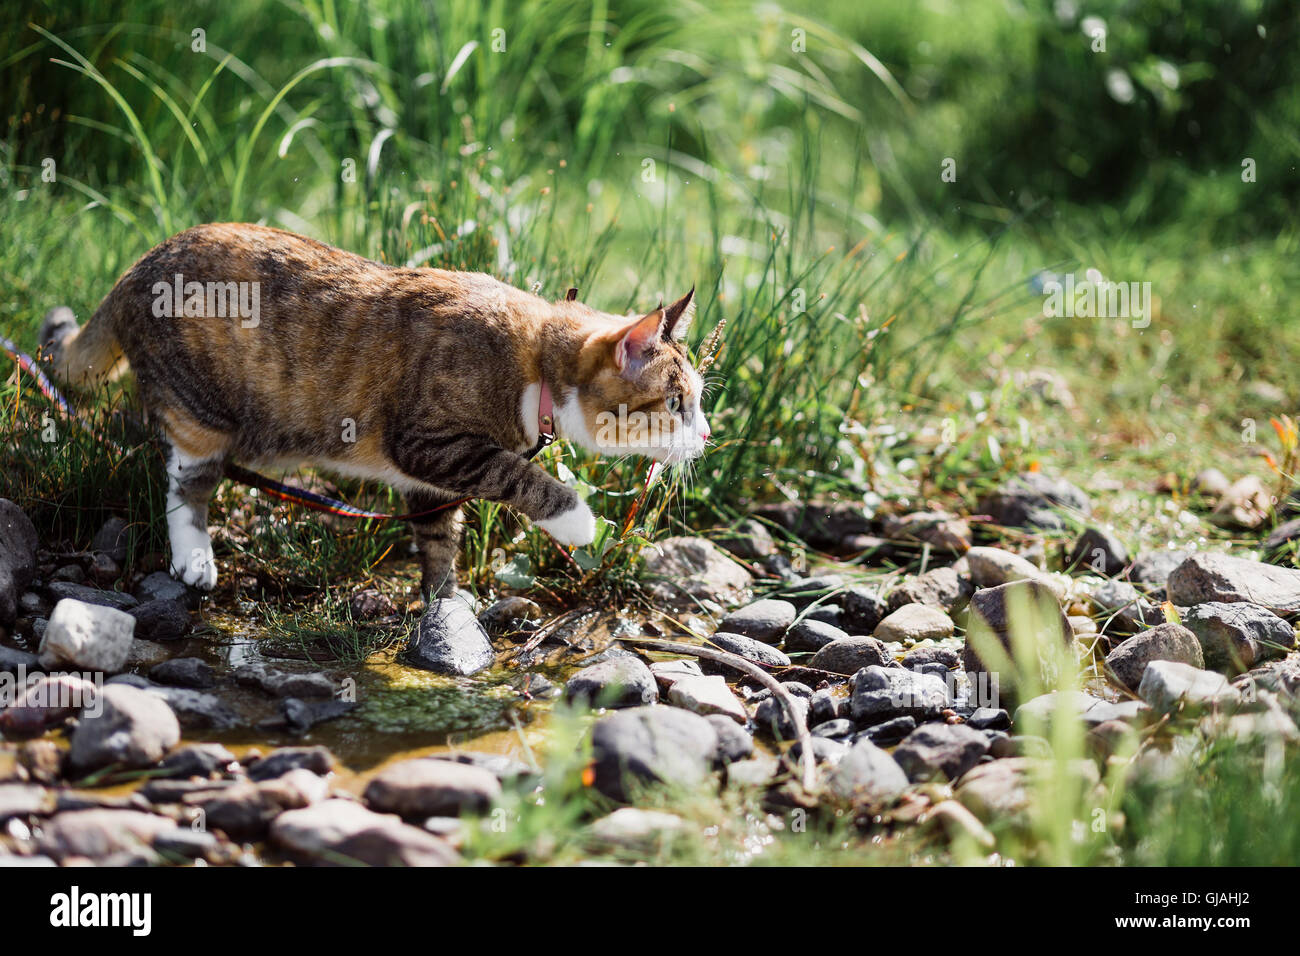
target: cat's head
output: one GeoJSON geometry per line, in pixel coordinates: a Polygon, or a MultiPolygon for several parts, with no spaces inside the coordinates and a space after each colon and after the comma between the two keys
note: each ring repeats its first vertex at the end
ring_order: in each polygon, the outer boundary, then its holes
{"type": "Polygon", "coordinates": [[[711,431],[701,408],[703,382],[682,345],[695,311],[694,288],[679,300],[637,319],[604,316],[606,328],[591,335],[582,348],[579,360],[581,371],[575,396],[587,434],[571,436],[590,449],[606,455],[638,454],[671,464],[689,461],[702,455],[711,431]]]}

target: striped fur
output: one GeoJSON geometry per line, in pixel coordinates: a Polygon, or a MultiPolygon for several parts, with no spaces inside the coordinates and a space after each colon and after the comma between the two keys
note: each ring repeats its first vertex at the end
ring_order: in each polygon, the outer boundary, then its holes
{"type": "MultiPolygon", "coordinates": [[[[310,465],[387,482],[404,492],[413,512],[466,495],[507,503],[569,545],[590,542],[595,520],[574,492],[522,457],[537,439],[536,396],[544,379],[553,392],[559,434],[596,451],[643,454],[681,461],[701,452],[709,431],[699,407],[701,382],[679,342],[693,310],[692,295],[640,318],[615,317],[568,298],[553,303],[482,274],[387,266],[289,232],[248,224],[211,224],[186,230],[149,251],[122,277],[85,326],[78,329],[65,310],[52,311],[41,340],[57,374],[72,384],[88,384],[120,374],[128,361],[146,408],[169,444],[169,501],[174,574],[192,585],[211,588],[217,579],[206,531],[207,503],[227,459],[254,467],[310,465]],[[257,315],[212,315],[211,300],[193,316],[159,315],[158,302],[179,275],[184,283],[244,284],[257,289],[257,315]],[[631,426],[600,427],[621,409],[662,412],[672,424],[672,438],[650,443],[631,426]]],[[[426,592],[445,593],[455,587],[454,561],[460,534],[459,509],[450,509],[414,526],[426,592]]]]}

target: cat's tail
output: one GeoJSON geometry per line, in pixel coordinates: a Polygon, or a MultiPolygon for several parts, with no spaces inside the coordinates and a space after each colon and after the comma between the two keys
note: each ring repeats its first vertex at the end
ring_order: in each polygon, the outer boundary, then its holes
{"type": "Polygon", "coordinates": [[[44,319],[40,334],[40,345],[56,376],[63,381],[72,385],[87,386],[112,380],[124,371],[123,353],[108,316],[99,309],[83,327],[78,326],[73,311],[64,305],[48,311],[44,319]]]}

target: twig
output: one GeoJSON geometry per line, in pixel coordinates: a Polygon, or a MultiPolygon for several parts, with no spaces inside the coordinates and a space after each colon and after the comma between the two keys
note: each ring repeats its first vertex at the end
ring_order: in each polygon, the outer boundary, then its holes
{"type": "Polygon", "coordinates": [[[801,751],[802,785],[806,792],[813,793],[816,789],[816,769],[811,737],[803,716],[796,707],[792,697],[778,681],[756,664],[738,655],[717,649],[690,644],[636,637],[619,637],[619,642],[666,652],[695,656],[727,665],[743,672],[758,681],[773,694],[785,709],[791,720],[801,751]]]}

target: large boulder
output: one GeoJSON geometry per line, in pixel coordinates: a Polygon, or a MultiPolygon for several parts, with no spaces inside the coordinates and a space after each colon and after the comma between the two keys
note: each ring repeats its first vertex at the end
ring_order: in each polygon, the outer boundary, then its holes
{"type": "Polygon", "coordinates": [[[996,673],[1002,690],[1013,690],[1025,675],[1016,675],[1012,636],[1030,643],[1036,658],[1042,662],[1039,677],[1044,683],[1052,684],[1056,675],[1050,672],[1050,663],[1058,653],[1056,647],[1069,649],[1072,639],[1072,629],[1052,590],[1038,581],[1021,580],[979,590],[971,598],[967,639],[963,651],[963,666],[971,674],[996,673]],[[982,658],[990,654],[999,646],[1012,666],[1006,670],[988,665],[982,658]]]}
{"type": "Polygon", "coordinates": [[[469,605],[459,597],[435,599],[420,620],[417,631],[407,648],[406,661],[411,665],[439,673],[457,676],[469,676],[489,667],[494,663],[495,655],[487,633],[469,605]]]}
{"type": "Polygon", "coordinates": [[[68,598],[60,601],[53,610],[41,640],[40,655],[42,666],[48,669],[59,667],[111,674],[121,671],[126,665],[132,646],[136,621],[130,614],[107,606],[90,604],[68,598]]]}
{"type": "Polygon", "coordinates": [[[1269,659],[1283,657],[1296,641],[1293,626],[1267,609],[1248,603],[1207,602],[1191,608],[1183,615],[1183,624],[1196,636],[1204,655],[1203,663],[1194,665],[1234,673],[1245,671],[1269,659]]]}
{"type": "Polygon", "coordinates": [[[674,707],[650,706],[616,712],[597,721],[592,732],[595,785],[601,792],[614,799],[627,800],[637,785],[659,783],[689,788],[697,786],[708,776],[718,751],[718,735],[710,721],[696,714],[674,707]]]}
{"type": "Polygon", "coordinates": [[[1210,602],[1255,604],[1270,609],[1277,614],[1288,617],[1300,615],[1300,570],[1285,568],[1223,554],[1198,553],[1190,556],[1170,574],[1167,586],[1168,600],[1177,606],[1192,606],[1210,602]]]}
{"type": "Polygon", "coordinates": [[[86,709],[78,726],[72,735],[69,761],[73,770],[84,773],[115,765],[125,769],[140,769],[156,765],[180,739],[180,727],[174,712],[160,696],[125,685],[107,685],[98,696],[95,707],[86,709]]]}

